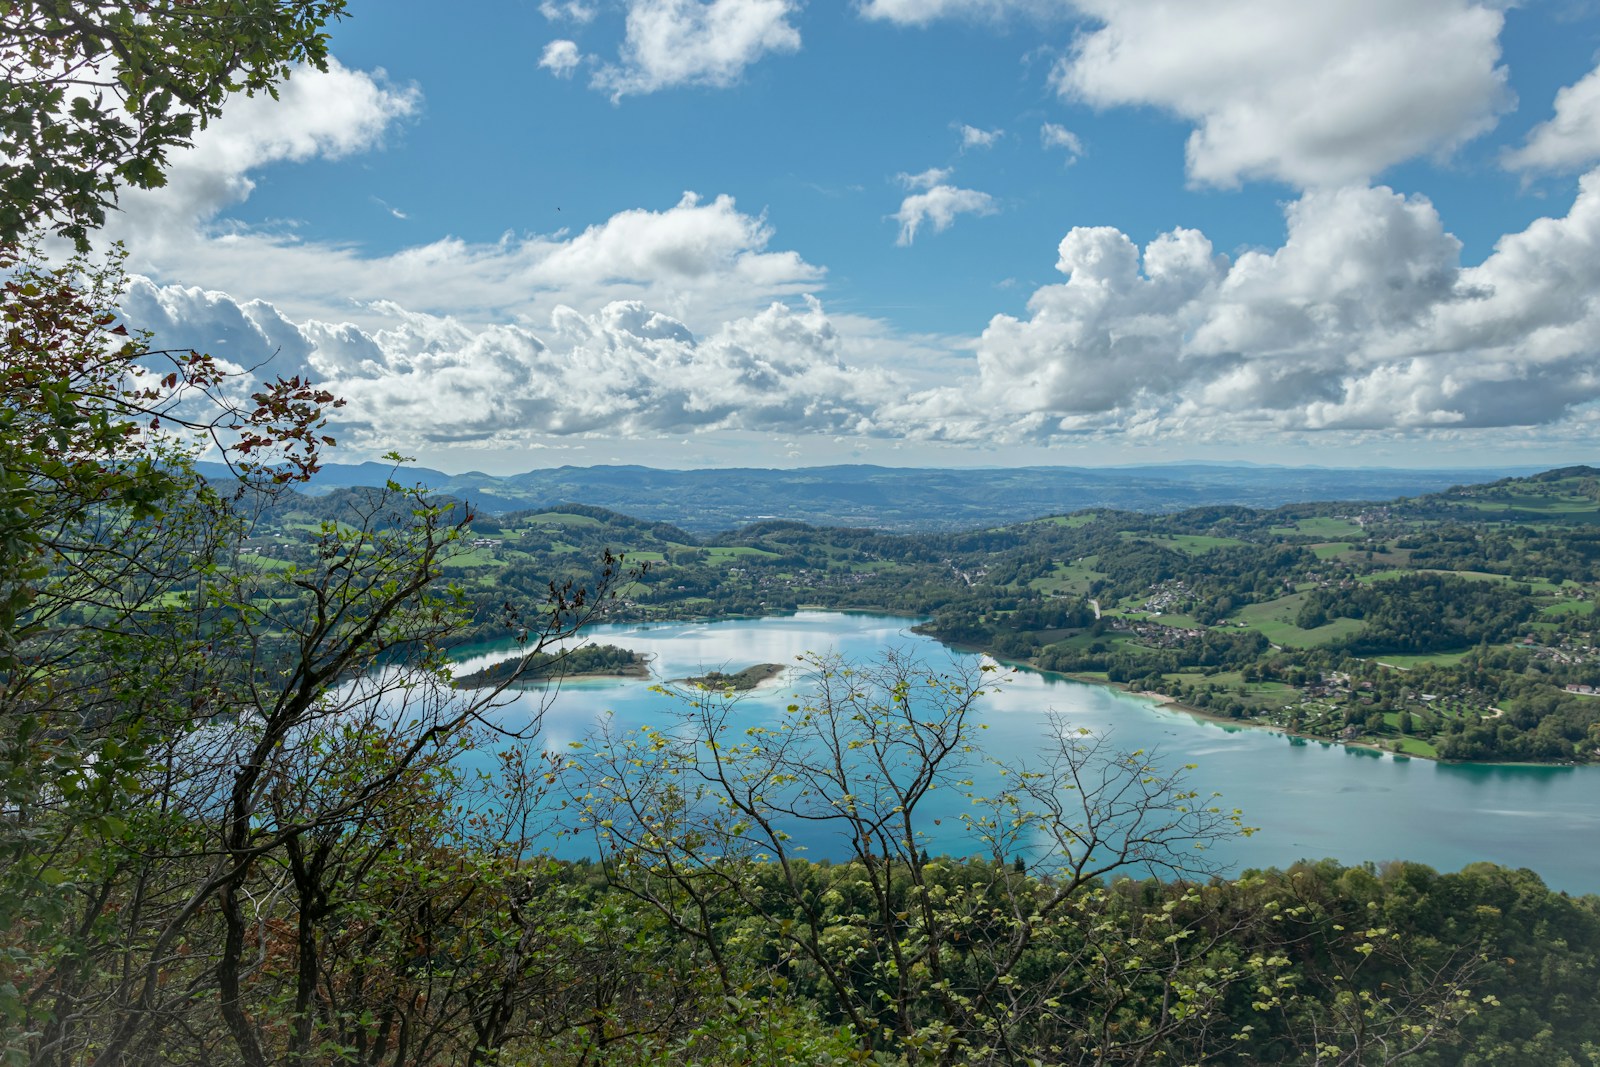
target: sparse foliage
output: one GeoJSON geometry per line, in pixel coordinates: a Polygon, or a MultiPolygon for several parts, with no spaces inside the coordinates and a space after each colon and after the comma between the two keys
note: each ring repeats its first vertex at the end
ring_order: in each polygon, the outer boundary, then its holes
{"type": "MultiPolygon", "coordinates": [[[[1135,1062],[1158,1050],[1204,1045],[1222,1022],[1227,993],[1262,970],[1248,961],[1216,962],[1240,931],[1227,923],[1204,930],[1204,906],[1129,916],[1104,880],[1110,875],[1209,874],[1203,846],[1242,829],[1238,816],[1198,797],[1183,785],[1184,771],[1162,771],[1142,753],[1118,753],[1055,722],[1036,765],[1001,766],[997,795],[978,795],[971,776],[980,762],[978,707],[993,668],[943,674],[894,654],[867,666],[819,656],[808,661],[805,691],[775,723],[749,723],[728,696],[702,688],[686,692],[681,726],[601,739],[574,752],[582,825],[594,833],[618,887],[706,949],[729,996],[746,993],[733,960],[755,943],[783,982],[800,982],[856,1033],[864,1050],[951,1063],[1135,1062]],[[955,816],[978,860],[963,864],[927,854],[937,823],[936,799],[965,800],[955,816]],[[825,865],[807,862],[802,840],[849,853],[850,861],[825,865]]],[[[1200,905],[1206,891],[1196,887],[1182,902],[1200,905]]]]}

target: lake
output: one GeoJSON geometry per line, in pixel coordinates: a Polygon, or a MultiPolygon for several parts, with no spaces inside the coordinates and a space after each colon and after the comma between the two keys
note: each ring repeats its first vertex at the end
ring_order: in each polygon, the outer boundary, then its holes
{"type": "MultiPolygon", "coordinates": [[[[1240,808],[1256,835],[1218,844],[1210,854],[1238,870],[1330,857],[1346,863],[1408,859],[1448,871],[1482,860],[1536,870],[1553,889],[1600,893],[1600,767],[1446,765],[1205,721],[1120,691],[1020,670],[981,704],[984,749],[1004,759],[1040,750],[1051,710],[1126,749],[1155,750],[1164,764],[1196,763],[1191,783],[1203,792],[1221,792],[1224,806],[1240,808]]],[[[653,657],[654,681],[678,679],[716,669],[738,670],[756,663],[790,663],[807,652],[833,652],[863,661],[890,647],[913,653],[933,665],[978,659],[911,632],[912,619],[871,614],[803,612],[757,620],[598,626],[586,632],[590,641],[621,646],[653,657]]],[[[649,690],[653,680],[592,678],[566,680],[555,693],[535,688],[515,695],[504,716],[525,719],[549,696],[542,741],[557,750],[590,734],[609,714],[618,728],[665,724],[673,719],[675,701],[649,690]]],[[[755,719],[792,701],[796,681],[786,677],[745,695],[741,712],[755,719]]],[[[843,844],[823,838],[806,842],[813,858],[844,856],[843,844]]],[[[463,661],[461,669],[473,669],[506,655],[485,647],[463,661]]],[[[964,842],[934,840],[934,849],[966,854],[964,842]]]]}

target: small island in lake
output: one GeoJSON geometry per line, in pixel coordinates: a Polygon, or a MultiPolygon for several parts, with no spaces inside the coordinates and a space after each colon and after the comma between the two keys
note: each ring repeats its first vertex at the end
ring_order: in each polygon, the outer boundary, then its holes
{"type": "Polygon", "coordinates": [[[720,671],[711,671],[704,675],[683,679],[680,684],[696,686],[708,689],[743,691],[754,689],[763,682],[780,675],[786,668],[784,664],[765,663],[754,665],[736,673],[731,674],[720,671]]]}
{"type": "Polygon", "coordinates": [[[578,676],[649,677],[648,659],[642,654],[613,645],[583,645],[572,649],[555,652],[537,652],[526,658],[512,657],[455,679],[455,687],[463,689],[491,688],[509,683],[526,684],[578,676]]]}

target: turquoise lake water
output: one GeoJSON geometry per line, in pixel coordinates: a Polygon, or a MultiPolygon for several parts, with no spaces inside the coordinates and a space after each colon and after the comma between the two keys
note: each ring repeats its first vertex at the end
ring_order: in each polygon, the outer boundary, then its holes
{"type": "MultiPolygon", "coordinates": [[[[1438,764],[1204,721],[1112,689],[1021,670],[979,706],[988,729],[978,736],[987,751],[1004,759],[1038,752],[1048,740],[1046,715],[1052,711],[1123,748],[1155,750],[1166,765],[1193,763],[1192,784],[1204,792],[1220,792],[1224,806],[1240,808],[1257,834],[1216,845],[1210,856],[1238,870],[1329,857],[1348,863],[1409,859],[1448,871],[1482,860],[1535,870],[1551,887],[1577,893],[1600,892],[1600,767],[1463,766],[1438,764]]],[[[545,748],[560,749],[591,734],[609,715],[615,729],[671,722],[675,702],[648,689],[655,682],[760,663],[792,663],[804,653],[833,653],[863,661],[890,647],[911,653],[934,665],[977,659],[909,631],[914,620],[881,615],[802,612],[792,616],[722,622],[600,626],[586,632],[590,641],[621,646],[651,656],[655,679],[569,679],[554,692],[536,688],[520,694],[502,713],[512,724],[546,703],[542,736],[545,748]]],[[[756,719],[792,701],[797,681],[787,675],[747,695],[739,713],[756,719]]],[[[806,842],[813,858],[844,855],[843,845],[824,836],[806,842]]],[[[933,848],[961,854],[977,851],[962,841],[934,839],[933,848]]],[[[485,650],[463,661],[466,670],[505,656],[485,650]]],[[[959,802],[953,795],[938,799],[948,806],[959,802]]]]}

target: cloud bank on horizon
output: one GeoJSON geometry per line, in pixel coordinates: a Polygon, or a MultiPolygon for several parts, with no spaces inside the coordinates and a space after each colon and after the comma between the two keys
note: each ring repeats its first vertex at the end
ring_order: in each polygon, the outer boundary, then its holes
{"type": "MultiPolygon", "coordinates": [[[[128,194],[106,231],[135,253],[124,314],[163,345],[204,348],[249,367],[271,354],[275,373],[309,373],[347,399],[339,433],[359,454],[398,449],[456,468],[563,444],[650,462],[666,440],[740,440],[743,463],[848,456],[1077,462],[1140,456],[1289,457],[1335,448],[1443,465],[1497,455],[1582,455],[1600,399],[1600,19],[1563,10],[1568,72],[1558,85],[1518,81],[1536,31],[1536,16],[1473,0],[1360,0],[1311,7],[1261,0],[866,0],[831,20],[791,0],[625,0],[612,4],[546,1],[525,73],[529,94],[560,93],[597,140],[628,156],[649,199],[528,228],[511,202],[498,234],[403,236],[279,212],[307,197],[345,195],[382,204],[385,225],[411,227],[474,206],[469,167],[422,212],[375,179],[452,112],[449,73],[350,63],[295,74],[278,99],[239,100],[175,162],[168,188],[128,194]],[[963,55],[996,96],[945,97],[916,81],[931,57],[963,55]],[[897,302],[936,272],[960,293],[932,312],[897,302]],[[881,114],[843,64],[865,54],[883,61],[881,114]],[[765,177],[742,140],[796,151],[765,177]],[[1281,236],[1265,243],[1233,215],[1277,218],[1281,236]],[[820,91],[818,70],[840,71],[838,97],[820,91]],[[1512,55],[1506,23],[1518,17],[1521,43],[1512,55]]],[[[570,170],[574,188],[616,180],[576,142],[551,168],[570,170]]]]}

